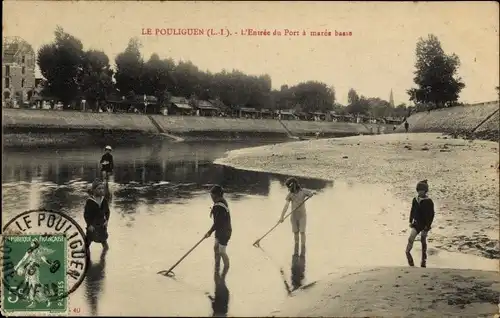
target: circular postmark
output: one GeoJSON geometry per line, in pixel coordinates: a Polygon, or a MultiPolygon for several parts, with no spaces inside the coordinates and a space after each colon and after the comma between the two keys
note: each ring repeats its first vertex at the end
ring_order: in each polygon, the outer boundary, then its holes
{"type": "Polygon", "coordinates": [[[3,306],[23,300],[33,307],[44,306],[44,308],[62,305],[61,299],[65,299],[80,286],[85,277],[90,259],[85,241],[86,237],[84,232],[77,222],[65,213],[51,210],[39,209],[22,212],[4,225],[2,231],[2,294],[4,298],[3,306]]]}

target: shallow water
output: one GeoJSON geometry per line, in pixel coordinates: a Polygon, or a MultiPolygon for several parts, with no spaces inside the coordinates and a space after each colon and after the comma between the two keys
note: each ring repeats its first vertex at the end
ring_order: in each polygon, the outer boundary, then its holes
{"type": "MultiPolygon", "coordinates": [[[[252,247],[252,243],[276,223],[285,202],[286,190],[283,184],[286,177],[254,172],[248,172],[211,164],[212,160],[223,155],[225,151],[250,145],[241,143],[164,144],[149,147],[114,150],[115,173],[110,184],[113,195],[109,228],[111,250],[102,258],[100,245],[92,245],[92,265],[84,283],[70,298],[72,314],[87,315],[204,316],[214,314],[209,296],[215,296],[218,307],[228,302],[228,316],[255,316],[268,315],[288,297],[287,289],[314,282],[331,273],[340,272],[352,267],[391,266],[406,266],[405,252],[408,211],[402,209],[404,204],[391,195],[388,186],[346,183],[342,181],[301,180],[305,187],[317,191],[318,195],[306,203],[308,213],[307,234],[307,252],[304,258],[293,256],[293,237],[288,219],[261,242],[261,248],[252,247]],[[156,275],[157,271],[167,269],[198,241],[211,225],[209,214],[211,203],[207,190],[214,183],[222,184],[226,190],[232,216],[233,234],[227,251],[231,259],[231,267],[224,286],[220,284],[215,288],[213,269],[213,238],[204,241],[175,269],[176,279],[156,275]]],[[[41,207],[62,210],[73,217],[83,226],[83,209],[89,184],[97,175],[100,149],[80,149],[72,151],[36,153],[7,152],[3,158],[2,181],[4,222],[23,210],[41,207]]],[[[437,248],[430,232],[428,267],[467,268],[497,270],[497,261],[468,255],[450,253],[437,248]]],[[[416,241],[413,255],[417,261],[420,245],[416,241]]]]}

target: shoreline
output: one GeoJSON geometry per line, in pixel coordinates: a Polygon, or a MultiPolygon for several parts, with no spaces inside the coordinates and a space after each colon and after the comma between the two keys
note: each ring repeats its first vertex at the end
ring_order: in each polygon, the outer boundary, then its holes
{"type": "Polygon", "coordinates": [[[388,188],[399,199],[409,211],[415,185],[420,180],[429,179],[430,195],[434,200],[439,217],[445,219],[443,228],[453,228],[456,235],[452,237],[442,234],[441,228],[433,228],[434,236],[438,235],[443,242],[442,248],[451,252],[463,252],[492,259],[500,259],[500,247],[498,243],[499,221],[498,209],[499,203],[499,179],[500,175],[498,153],[499,143],[490,141],[454,139],[435,133],[396,134],[365,136],[299,141],[246,148],[230,151],[222,158],[217,159],[213,163],[244,170],[271,173],[280,175],[319,179],[332,182],[339,179],[354,183],[380,184],[388,188]],[[485,219],[490,221],[480,234],[472,225],[479,226],[485,219]],[[460,218],[468,224],[453,221],[460,218]],[[472,195],[476,200],[471,202],[468,195],[472,195]]]}
{"type": "MultiPolygon", "coordinates": [[[[418,180],[429,179],[430,195],[436,205],[436,218],[433,225],[431,246],[448,251],[475,255],[494,260],[500,259],[498,208],[498,142],[452,139],[441,134],[416,133],[350,137],[339,139],[328,139],[304,141],[255,147],[229,151],[224,158],[216,159],[214,163],[239,169],[330,181],[341,180],[349,182],[379,184],[387,187],[401,201],[405,208],[402,212],[406,218],[414,192],[415,185],[418,180]]],[[[434,268],[389,267],[363,270],[341,277],[325,277],[312,287],[299,293],[283,303],[279,310],[272,312],[271,316],[389,316],[411,317],[424,315],[434,317],[465,314],[476,316],[492,316],[500,313],[500,277],[497,272],[459,269],[434,268]]]]}
{"type": "Polygon", "coordinates": [[[500,312],[500,280],[497,272],[472,270],[437,268],[378,267],[353,270],[343,275],[332,274],[318,282],[313,286],[301,291],[283,302],[281,306],[269,315],[273,317],[414,317],[441,317],[445,316],[462,317],[496,317],[500,312]]]}
{"type": "MultiPolygon", "coordinates": [[[[285,133],[265,132],[225,131],[196,131],[171,134],[124,130],[79,129],[45,128],[18,128],[4,128],[2,144],[4,149],[11,150],[19,150],[37,148],[49,148],[66,149],[74,147],[76,144],[84,146],[97,146],[101,147],[107,144],[122,145],[138,145],[165,141],[170,142],[204,142],[219,141],[223,142],[240,141],[253,141],[258,140],[265,141],[270,143],[291,141],[299,139],[303,140],[308,139],[316,139],[315,134],[301,134],[294,139],[289,136],[285,133]]],[[[354,135],[349,133],[328,133],[321,135],[321,138],[336,137],[346,137],[354,135]]]]}
{"type": "MultiPolygon", "coordinates": [[[[322,137],[331,137],[350,136],[362,134],[373,134],[388,129],[387,125],[346,123],[342,122],[290,121],[281,122],[273,119],[251,119],[216,117],[184,116],[172,116],[137,114],[89,113],[91,112],[16,109],[2,109],[2,128],[4,134],[30,134],[31,144],[43,146],[45,134],[68,133],[73,135],[72,141],[76,143],[85,142],[85,138],[78,139],[74,136],[78,134],[84,135],[89,134],[113,135],[126,134],[132,138],[134,134],[141,135],[159,135],[164,139],[179,142],[186,140],[234,140],[257,139],[288,139],[315,138],[318,133],[322,137]]],[[[12,136],[4,146],[20,147],[21,143],[16,143],[12,136]]],[[[63,143],[69,143],[63,138],[57,138],[63,143]]],[[[55,141],[47,143],[55,144],[55,141]]]]}

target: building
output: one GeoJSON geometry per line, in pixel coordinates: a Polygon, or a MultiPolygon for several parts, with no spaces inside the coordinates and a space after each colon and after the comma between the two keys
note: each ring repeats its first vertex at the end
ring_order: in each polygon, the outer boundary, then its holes
{"type": "Polygon", "coordinates": [[[35,87],[35,76],[36,56],[35,52],[30,44],[18,37],[3,37],[2,64],[2,105],[13,106],[21,104],[29,101],[35,87]]]}
{"type": "Polygon", "coordinates": [[[194,100],[197,109],[197,113],[201,116],[217,116],[221,111],[218,107],[214,106],[210,101],[204,100],[194,100]]]}
{"type": "Polygon", "coordinates": [[[394,102],[393,93],[392,89],[391,88],[390,95],[390,99],[389,97],[390,101],[389,99],[390,106],[394,108],[395,106],[394,102]]]}
{"type": "Polygon", "coordinates": [[[194,111],[193,106],[189,105],[189,101],[187,98],[180,96],[172,96],[170,99],[170,103],[168,111],[169,116],[170,115],[182,115],[180,116],[189,115],[193,115],[194,111]]]}

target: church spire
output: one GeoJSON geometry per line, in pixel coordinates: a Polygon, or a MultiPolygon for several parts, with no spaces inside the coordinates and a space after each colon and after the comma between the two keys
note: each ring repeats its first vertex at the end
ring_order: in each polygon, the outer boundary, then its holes
{"type": "Polygon", "coordinates": [[[392,107],[396,106],[394,104],[393,92],[391,88],[390,95],[390,100],[389,102],[391,106],[392,107]]]}

